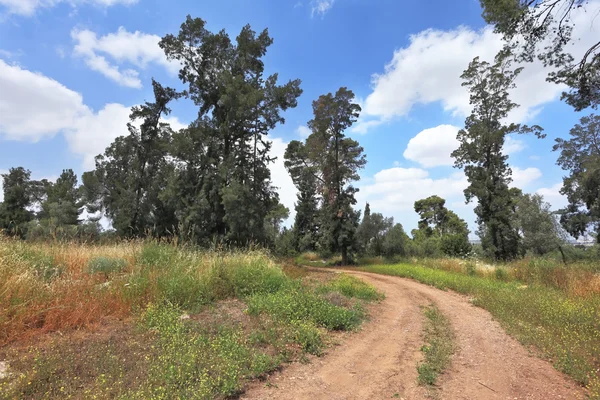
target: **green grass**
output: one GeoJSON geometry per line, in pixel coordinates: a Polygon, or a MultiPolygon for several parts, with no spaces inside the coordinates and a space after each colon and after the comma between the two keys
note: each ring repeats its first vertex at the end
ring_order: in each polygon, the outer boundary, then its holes
{"type": "Polygon", "coordinates": [[[454,349],[454,335],[448,319],[441,313],[437,307],[432,305],[423,309],[426,319],[425,327],[424,331],[425,335],[425,344],[421,349],[424,354],[424,359],[417,367],[419,384],[427,386],[432,389],[441,373],[449,366],[454,349]]]}
{"type": "Polygon", "coordinates": [[[360,279],[347,274],[342,273],[325,285],[322,286],[317,290],[322,293],[337,292],[349,298],[355,298],[367,301],[376,301],[383,300],[386,296],[381,292],[377,291],[375,287],[367,283],[360,279]]]}
{"type": "MultiPolygon", "coordinates": [[[[204,399],[225,398],[238,395],[250,379],[263,378],[285,362],[297,359],[308,361],[307,354],[321,355],[327,346],[329,330],[355,330],[366,316],[361,305],[363,300],[377,297],[370,287],[353,278],[336,279],[326,291],[317,291],[311,279],[293,279],[264,252],[208,252],[156,243],[126,243],[110,247],[80,245],[59,247],[23,245],[17,242],[0,240],[0,257],[8,262],[0,265],[0,294],[0,329],[1,346],[0,359],[9,361],[9,376],[0,380],[0,399],[27,398],[91,398],[150,399],[192,398],[204,399]],[[44,335],[44,329],[62,331],[28,347],[10,344],[21,335],[44,335]],[[65,272],[49,281],[35,271],[54,265],[64,265],[65,272]],[[98,333],[86,331],[86,323],[77,322],[83,317],[100,327],[98,333]],[[78,335],[71,335],[69,329],[75,326],[79,329],[78,335]],[[337,304],[336,300],[345,296],[353,298],[337,304]],[[185,314],[191,314],[192,318],[180,318],[185,314]]],[[[303,276],[307,271],[292,269],[292,276],[303,276]]]]}
{"type": "Polygon", "coordinates": [[[600,296],[578,297],[570,296],[563,291],[540,285],[526,286],[518,282],[509,282],[488,278],[406,264],[371,266],[361,269],[365,271],[410,278],[441,289],[450,289],[473,297],[473,303],[489,311],[502,325],[511,334],[526,345],[534,345],[551,361],[557,369],[569,375],[589,389],[591,398],[600,399],[600,379],[599,375],[600,361],[600,296]]]}

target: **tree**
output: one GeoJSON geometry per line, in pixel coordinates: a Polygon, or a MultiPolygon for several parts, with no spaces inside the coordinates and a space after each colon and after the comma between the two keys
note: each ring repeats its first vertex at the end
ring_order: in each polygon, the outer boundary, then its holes
{"type": "Polygon", "coordinates": [[[578,10],[586,11],[589,0],[480,0],[483,10],[483,16],[487,23],[495,24],[495,31],[503,35],[509,49],[514,51],[519,61],[530,62],[537,58],[553,70],[548,75],[548,81],[565,85],[571,89],[563,93],[562,98],[579,112],[588,107],[597,108],[600,98],[600,42],[595,43],[584,54],[581,59],[575,59],[567,50],[567,45],[573,44],[582,38],[572,35],[576,24],[572,14],[578,10]]]}
{"type": "Polygon", "coordinates": [[[461,219],[453,211],[449,210],[445,207],[445,199],[435,195],[424,199],[416,201],[414,206],[415,210],[421,218],[418,224],[420,232],[413,234],[414,240],[418,242],[434,237],[438,238],[440,248],[446,255],[453,256],[462,256],[466,254],[471,250],[471,246],[468,237],[469,232],[467,223],[461,219]]]}
{"type": "Polygon", "coordinates": [[[358,142],[346,137],[344,133],[358,118],[360,107],[353,102],[354,94],[346,88],[342,87],[334,94],[321,95],[313,104],[314,118],[307,124],[312,132],[305,142],[291,141],[285,153],[285,166],[296,181],[302,172],[312,174],[316,182],[316,187],[321,199],[321,205],[319,221],[320,244],[323,249],[333,252],[339,252],[342,256],[342,263],[347,264],[349,260],[349,255],[356,247],[355,237],[359,216],[352,206],[356,203],[355,195],[358,191],[351,183],[359,179],[358,171],[366,165],[366,158],[358,142]]]}
{"type": "Polygon", "coordinates": [[[381,213],[375,213],[371,214],[369,202],[368,204],[367,202],[361,223],[357,231],[357,239],[359,244],[360,250],[369,255],[376,256],[383,255],[383,244],[384,238],[388,230],[392,228],[394,224],[393,218],[385,218],[381,213]]]}
{"type": "Polygon", "coordinates": [[[517,203],[517,222],[523,238],[523,245],[525,249],[532,252],[537,255],[543,255],[559,248],[565,241],[563,232],[559,225],[556,217],[550,209],[550,204],[544,201],[542,196],[538,194],[524,194],[519,199],[517,203]]]}
{"type": "Polygon", "coordinates": [[[21,167],[10,168],[8,173],[2,174],[3,184],[4,199],[0,206],[0,227],[7,235],[14,236],[25,237],[26,233],[26,224],[33,219],[34,213],[30,209],[34,195],[33,189],[36,185],[30,180],[31,172],[21,167]]]}
{"type": "Polygon", "coordinates": [[[77,177],[72,169],[65,169],[61,174],[54,184],[50,184],[46,190],[47,194],[46,200],[42,204],[42,210],[39,216],[40,219],[47,219],[51,221],[53,226],[75,226],[79,224],[79,216],[81,212],[82,203],[81,203],[77,177]]]}
{"type": "Polygon", "coordinates": [[[397,223],[391,228],[387,231],[383,240],[383,252],[387,257],[400,256],[406,256],[407,252],[407,244],[409,240],[408,236],[405,232],[401,224],[397,223]]]}
{"type": "Polygon", "coordinates": [[[168,161],[168,157],[172,131],[169,125],[161,121],[162,117],[169,114],[168,103],[181,96],[173,89],[164,87],[153,80],[153,87],[155,100],[132,108],[128,125],[129,135],[117,138],[105,151],[103,155],[96,156],[96,169],[83,175],[83,193],[88,205],[88,211],[94,212],[102,208],[111,219],[113,226],[119,235],[127,237],[140,237],[150,233],[155,236],[162,236],[174,230],[177,224],[174,210],[162,199],[162,194],[169,180],[172,168],[168,161]],[[142,121],[138,128],[137,121],[142,121]]]}
{"type": "MultiPolygon", "coordinates": [[[[570,140],[558,139],[552,150],[556,151],[560,150],[560,155],[556,163],[565,171],[569,171],[569,175],[563,178],[563,186],[560,193],[567,196],[569,204],[559,212],[561,223],[567,232],[576,238],[586,234],[590,229],[600,234],[600,116],[592,115],[581,118],[580,123],[570,130],[570,140]]],[[[600,244],[600,236],[596,235],[597,239],[600,244]]]]}
{"type": "Polygon", "coordinates": [[[266,29],[257,35],[248,25],[243,28],[233,44],[225,30],[214,34],[205,28],[205,20],[188,16],[177,35],[166,35],[159,43],[167,58],[181,63],[180,78],[188,87],[187,94],[198,108],[198,118],[189,127],[174,136],[173,154],[177,166],[175,177],[169,189],[183,234],[194,237],[198,240],[215,238],[238,244],[244,244],[252,241],[262,242],[266,241],[265,218],[280,203],[275,189],[271,184],[269,166],[274,160],[270,155],[271,144],[267,139],[268,132],[285,121],[280,112],[296,106],[301,92],[299,79],[279,85],[277,73],[265,78],[263,58],[273,41],[266,29]]]}
{"type": "Polygon", "coordinates": [[[294,248],[300,252],[316,250],[319,237],[318,216],[319,218],[319,200],[317,195],[316,178],[309,171],[305,171],[294,177],[294,182],[298,189],[297,200],[295,207],[296,212],[294,224],[292,230],[294,248]]]}
{"type": "Polygon", "coordinates": [[[463,85],[470,89],[470,103],[473,107],[473,112],[466,119],[464,128],[456,135],[461,146],[451,154],[455,159],[455,168],[463,168],[470,185],[464,191],[467,202],[477,198],[475,212],[484,249],[496,259],[509,260],[517,257],[520,251],[520,239],[518,231],[513,223],[515,200],[509,188],[511,180],[511,171],[507,163],[508,157],[501,152],[507,134],[533,132],[539,137],[543,137],[540,126],[529,127],[513,123],[503,123],[510,111],[518,106],[508,98],[508,90],[514,87],[514,80],[522,69],[511,70],[508,52],[500,52],[493,65],[482,61],[477,57],[470,63],[468,68],[462,75],[463,85]]]}

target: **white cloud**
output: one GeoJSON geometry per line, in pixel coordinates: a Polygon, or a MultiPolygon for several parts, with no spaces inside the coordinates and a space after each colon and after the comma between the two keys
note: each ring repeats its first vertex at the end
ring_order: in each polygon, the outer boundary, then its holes
{"type": "Polygon", "coordinates": [[[440,166],[452,166],[454,162],[450,154],[459,146],[456,136],[460,128],[450,125],[441,125],[436,127],[423,130],[410,140],[403,155],[407,159],[418,163],[425,168],[440,166]]]}
{"type": "Polygon", "coordinates": [[[131,68],[122,69],[119,65],[126,64],[145,70],[150,64],[156,64],[166,69],[170,74],[175,75],[179,69],[179,63],[168,61],[162,50],[158,45],[160,37],[156,35],[146,34],[138,31],[128,32],[124,27],[120,27],[117,31],[98,38],[96,33],[89,30],[72,29],[71,38],[76,42],[73,53],[77,56],[83,58],[85,62],[91,69],[100,73],[122,86],[134,88],[142,88],[138,70],[131,68]],[[112,62],[107,60],[106,56],[110,57],[112,62]]]}
{"type": "Polygon", "coordinates": [[[302,138],[306,138],[312,133],[310,129],[308,127],[304,126],[298,126],[300,127],[296,128],[295,133],[302,138]]]}
{"type": "Polygon", "coordinates": [[[71,127],[81,118],[87,115],[90,111],[83,103],[81,95],[67,88],[58,82],[41,74],[25,70],[18,66],[10,65],[0,59],[0,93],[5,93],[0,98],[0,137],[15,140],[37,141],[44,137],[52,137],[58,132],[71,127]]]}
{"type": "MultiPolygon", "coordinates": [[[[410,36],[410,45],[395,51],[391,61],[386,65],[383,73],[373,75],[372,81],[373,89],[371,94],[365,99],[364,116],[384,120],[408,115],[414,106],[439,102],[445,111],[455,116],[464,117],[470,113],[469,96],[467,89],[461,86],[462,81],[460,76],[474,57],[479,56],[483,60],[492,61],[503,44],[501,37],[493,32],[493,28],[489,26],[477,31],[464,26],[448,31],[429,29],[410,36]]],[[[517,88],[511,91],[511,99],[522,106],[512,112],[508,119],[515,122],[527,122],[540,112],[544,104],[557,99],[564,87],[546,82],[547,70],[540,61],[529,64],[525,64],[525,68],[516,81],[517,88]]],[[[572,16],[576,26],[573,36],[582,39],[574,42],[570,50],[576,57],[597,41],[598,34],[590,23],[595,14],[586,14],[584,9],[577,9],[572,16]]]]}
{"type": "Polygon", "coordinates": [[[541,171],[537,168],[530,167],[523,169],[516,167],[512,167],[512,180],[511,186],[516,188],[525,189],[534,182],[542,176],[541,171]]]}
{"type": "MultiPolygon", "coordinates": [[[[32,72],[17,66],[8,65],[0,59],[0,93],[10,93],[10,96],[0,96],[0,138],[35,142],[43,138],[52,137],[60,133],[64,134],[70,150],[75,154],[82,157],[84,169],[94,168],[94,157],[102,152],[116,137],[128,134],[127,128],[131,107],[116,103],[107,104],[100,110],[95,112],[84,104],[82,96],[56,81],[41,74],[32,72]]],[[[164,119],[173,129],[178,130],[187,126],[173,116],[164,119]]]]}
{"type": "Polygon", "coordinates": [[[527,147],[524,141],[519,139],[516,139],[510,136],[507,136],[503,147],[503,152],[508,155],[517,153],[522,151],[527,147]]]}
{"type": "Polygon", "coordinates": [[[277,192],[279,193],[280,201],[283,205],[289,209],[290,215],[286,225],[290,226],[293,222],[295,214],[295,203],[297,199],[297,190],[289,174],[284,165],[284,154],[288,144],[280,138],[274,138],[272,141],[271,156],[277,157],[276,161],[269,166],[273,183],[273,185],[277,187],[277,192]]]}
{"type": "Polygon", "coordinates": [[[316,15],[314,14],[319,15],[322,17],[332,8],[335,1],[336,0],[313,0],[311,3],[311,16],[313,17],[316,15]]]}
{"type": "Polygon", "coordinates": [[[548,188],[541,188],[536,191],[536,193],[542,195],[545,201],[551,204],[553,210],[557,210],[564,207],[568,204],[568,199],[563,195],[559,193],[564,183],[560,182],[548,188]]]}
{"type": "Polygon", "coordinates": [[[14,14],[24,16],[30,16],[34,15],[37,9],[44,8],[50,8],[62,3],[67,3],[74,7],[85,3],[103,7],[108,7],[119,4],[126,5],[132,5],[138,2],[138,0],[0,0],[0,6],[3,6],[5,10],[8,14],[14,14]]]}

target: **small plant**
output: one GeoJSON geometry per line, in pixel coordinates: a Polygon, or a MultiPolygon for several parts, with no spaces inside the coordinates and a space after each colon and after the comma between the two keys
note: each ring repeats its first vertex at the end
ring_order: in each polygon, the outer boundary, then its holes
{"type": "Polygon", "coordinates": [[[319,288],[318,290],[323,293],[334,292],[338,292],[347,297],[351,298],[355,298],[368,301],[375,301],[382,300],[386,297],[384,294],[378,291],[371,285],[358,278],[345,274],[340,274],[326,285],[319,288]]]}

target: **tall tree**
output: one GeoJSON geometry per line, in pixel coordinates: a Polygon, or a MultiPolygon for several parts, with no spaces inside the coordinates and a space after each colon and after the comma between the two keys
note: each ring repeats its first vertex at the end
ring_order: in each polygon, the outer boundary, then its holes
{"type": "Polygon", "coordinates": [[[54,226],[67,226],[65,225],[76,226],[80,222],[79,217],[82,207],[77,177],[72,169],[65,169],[54,183],[48,186],[46,199],[42,204],[42,210],[39,216],[40,219],[47,219],[51,220],[54,226]]]}
{"type": "Polygon", "coordinates": [[[379,213],[371,213],[369,204],[367,202],[361,223],[357,231],[357,240],[361,251],[369,255],[376,256],[383,255],[383,244],[386,233],[393,227],[394,223],[393,218],[387,218],[379,213]]]}
{"type": "Polygon", "coordinates": [[[355,140],[346,137],[344,133],[357,119],[360,111],[359,105],[354,103],[354,93],[343,86],[334,94],[321,95],[313,104],[314,118],[307,124],[312,132],[305,142],[291,141],[285,153],[286,165],[293,178],[306,170],[314,176],[322,202],[320,213],[320,232],[321,246],[329,251],[341,253],[343,264],[349,263],[349,255],[356,247],[355,234],[358,224],[359,216],[352,206],[356,203],[355,195],[358,191],[351,183],[359,179],[358,171],[364,167],[366,160],[363,150],[355,140]]]}
{"type": "MultiPolygon", "coordinates": [[[[560,193],[566,195],[569,203],[567,207],[560,211],[562,224],[566,231],[576,238],[580,237],[590,230],[600,233],[600,116],[591,115],[582,118],[579,124],[570,130],[570,140],[558,139],[552,150],[561,152],[557,163],[563,170],[568,171],[569,175],[563,178],[563,186],[560,193]]],[[[596,235],[597,239],[600,244],[600,235],[596,235]]]]}
{"type": "Polygon", "coordinates": [[[35,186],[31,179],[31,172],[21,167],[10,168],[8,173],[2,174],[3,184],[4,199],[0,206],[0,227],[7,235],[25,237],[26,233],[26,224],[33,219],[34,215],[30,208],[34,194],[33,189],[35,186]]]}
{"type": "Polygon", "coordinates": [[[583,11],[591,15],[598,10],[588,9],[595,6],[588,0],[480,0],[483,10],[483,17],[489,23],[494,25],[496,32],[502,34],[507,43],[507,47],[515,52],[519,61],[531,62],[537,58],[552,70],[548,75],[548,81],[565,85],[571,89],[561,97],[578,111],[588,107],[597,108],[600,98],[600,42],[591,45],[581,58],[576,59],[568,50],[568,46],[578,42],[582,38],[573,34],[577,20],[586,22],[585,30],[590,31],[589,22],[576,18],[572,14],[583,11]]]}
{"type": "Polygon", "coordinates": [[[538,194],[524,194],[518,199],[516,216],[519,229],[523,238],[523,243],[525,250],[530,251],[537,255],[543,255],[557,249],[561,249],[561,245],[565,242],[565,236],[553,212],[549,203],[545,202],[542,196],[538,194]]]}
{"type": "Polygon", "coordinates": [[[263,58],[273,41],[266,29],[257,35],[249,26],[244,26],[234,44],[224,30],[214,34],[205,28],[205,20],[188,16],[177,35],[166,35],[159,43],[168,59],[180,62],[182,66],[178,77],[188,86],[187,93],[198,108],[198,118],[189,128],[176,135],[173,154],[178,164],[177,175],[172,188],[176,202],[177,214],[184,231],[196,237],[218,237],[237,244],[265,240],[265,217],[279,205],[276,189],[271,185],[269,165],[274,160],[270,155],[271,144],[267,139],[268,132],[285,121],[280,112],[296,106],[301,92],[299,79],[279,86],[277,74],[265,77],[263,58]]]}
{"type": "Polygon", "coordinates": [[[133,108],[128,125],[129,135],[117,138],[106,150],[103,155],[96,156],[96,169],[83,175],[84,187],[82,191],[88,203],[88,210],[92,212],[102,208],[110,218],[118,234],[129,237],[146,235],[149,231],[153,235],[161,236],[174,229],[176,224],[174,211],[163,201],[161,194],[166,186],[170,175],[171,166],[168,161],[169,148],[172,131],[169,125],[161,121],[162,117],[169,114],[168,102],[181,96],[173,89],[164,87],[154,80],[153,85],[155,100],[133,108]]]}
{"type": "Polygon", "coordinates": [[[455,213],[445,207],[445,199],[435,195],[424,199],[416,201],[414,207],[416,212],[421,218],[418,224],[420,232],[414,233],[414,239],[418,241],[433,237],[439,238],[439,244],[442,250],[446,255],[453,256],[463,256],[471,250],[471,246],[468,237],[469,232],[467,223],[463,220],[455,213]]]}
{"type": "Polygon", "coordinates": [[[317,193],[316,178],[310,171],[306,170],[296,176],[295,175],[293,180],[298,189],[297,200],[295,207],[296,212],[295,219],[292,231],[293,233],[293,244],[296,250],[301,252],[306,251],[312,251],[316,250],[319,237],[319,220],[319,201],[317,193]]]}
{"type": "Polygon", "coordinates": [[[508,92],[514,85],[514,80],[522,69],[510,70],[509,53],[505,51],[498,54],[493,65],[475,58],[461,76],[464,81],[463,85],[470,89],[470,103],[473,107],[473,112],[466,119],[464,128],[456,135],[461,146],[451,154],[455,159],[455,167],[464,169],[469,185],[464,191],[467,202],[477,198],[476,214],[483,248],[496,259],[507,260],[515,258],[519,254],[520,242],[519,233],[513,222],[515,199],[509,188],[511,180],[511,171],[507,163],[508,157],[501,151],[508,134],[533,132],[539,137],[543,137],[540,126],[529,127],[513,123],[505,123],[507,116],[517,105],[509,99],[508,92]]]}

